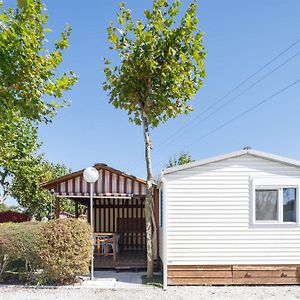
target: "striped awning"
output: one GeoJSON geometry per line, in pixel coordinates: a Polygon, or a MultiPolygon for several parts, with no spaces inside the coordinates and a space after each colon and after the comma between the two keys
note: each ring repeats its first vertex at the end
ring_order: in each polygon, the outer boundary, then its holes
{"type": "MultiPolygon", "coordinates": [[[[131,198],[144,196],[146,195],[140,194],[134,194],[116,193],[93,193],[93,198],[126,198],[131,199],[131,198]]],[[[88,193],[55,193],[55,195],[59,197],[74,198],[90,198],[90,194],[88,193]]]]}
{"type": "MultiPolygon", "coordinates": [[[[130,198],[136,195],[142,196],[146,194],[146,182],[143,180],[110,167],[104,164],[97,164],[93,166],[99,171],[99,178],[95,184],[93,189],[95,198],[130,198]]],[[[77,198],[85,198],[90,196],[90,185],[83,179],[83,169],[58,178],[54,180],[46,182],[42,185],[45,189],[52,190],[58,197],[77,198]]]]}

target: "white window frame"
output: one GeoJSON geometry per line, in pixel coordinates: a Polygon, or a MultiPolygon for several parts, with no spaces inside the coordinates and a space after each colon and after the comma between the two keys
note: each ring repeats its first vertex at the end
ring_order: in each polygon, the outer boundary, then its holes
{"type": "Polygon", "coordinates": [[[255,226],[269,227],[276,226],[276,227],[281,226],[285,227],[294,226],[299,226],[300,213],[299,210],[300,206],[299,203],[300,179],[296,178],[271,178],[250,178],[250,199],[251,203],[250,210],[250,225],[255,226]],[[260,189],[265,190],[271,189],[270,190],[275,189],[279,191],[278,198],[278,220],[270,221],[262,221],[256,220],[256,193],[255,191],[260,189]],[[283,222],[283,188],[296,188],[296,222],[283,222]]]}
{"type": "Polygon", "coordinates": [[[164,199],[163,189],[162,186],[159,190],[159,227],[163,227],[164,220],[163,219],[164,215],[163,217],[163,211],[164,201],[163,203],[164,199]]]}

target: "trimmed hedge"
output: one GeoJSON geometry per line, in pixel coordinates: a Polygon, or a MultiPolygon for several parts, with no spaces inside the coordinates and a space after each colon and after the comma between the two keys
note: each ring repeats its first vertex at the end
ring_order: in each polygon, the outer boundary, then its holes
{"type": "Polygon", "coordinates": [[[20,259],[26,262],[26,270],[28,274],[35,274],[38,269],[42,270],[39,276],[39,281],[50,283],[67,284],[75,281],[77,276],[88,273],[92,248],[92,230],[90,225],[82,220],[72,219],[59,219],[47,222],[26,222],[19,224],[8,223],[0,225],[0,278],[10,262],[16,260],[20,259]]]}
{"type": "Polygon", "coordinates": [[[92,249],[92,229],[86,222],[74,219],[64,219],[57,221],[51,221],[47,223],[47,226],[43,226],[41,231],[43,236],[44,242],[45,243],[39,253],[39,256],[43,262],[44,276],[56,283],[63,283],[72,281],[79,275],[86,274],[89,270],[90,260],[92,249]]]}
{"type": "Polygon", "coordinates": [[[0,225],[0,278],[9,263],[14,260],[20,259],[26,262],[26,269],[28,272],[32,272],[40,266],[41,262],[39,256],[37,255],[40,249],[42,237],[40,232],[41,224],[36,222],[26,222],[22,223],[5,223],[0,225]]]}

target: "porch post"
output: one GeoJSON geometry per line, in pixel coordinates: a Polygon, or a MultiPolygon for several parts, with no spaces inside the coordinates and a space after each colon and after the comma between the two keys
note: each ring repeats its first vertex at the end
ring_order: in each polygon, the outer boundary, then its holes
{"type": "Polygon", "coordinates": [[[60,213],[60,198],[58,197],[56,197],[55,210],[55,218],[58,219],[59,219],[60,213]]]}
{"type": "Polygon", "coordinates": [[[75,200],[75,218],[78,218],[79,214],[78,207],[78,200],[75,200]]]}

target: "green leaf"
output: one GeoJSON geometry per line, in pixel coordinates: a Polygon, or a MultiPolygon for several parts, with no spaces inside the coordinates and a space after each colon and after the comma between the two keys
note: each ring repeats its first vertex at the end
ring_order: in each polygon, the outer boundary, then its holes
{"type": "Polygon", "coordinates": [[[151,17],[151,14],[149,10],[145,10],[144,13],[145,17],[148,19],[152,18],[151,17]]]}
{"type": "Polygon", "coordinates": [[[114,44],[118,42],[118,38],[117,35],[113,34],[111,34],[109,41],[114,44]]]}
{"type": "Polygon", "coordinates": [[[17,4],[20,9],[27,9],[29,5],[30,1],[31,0],[17,0],[17,4]]]}

